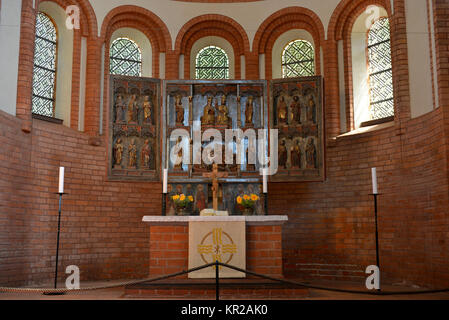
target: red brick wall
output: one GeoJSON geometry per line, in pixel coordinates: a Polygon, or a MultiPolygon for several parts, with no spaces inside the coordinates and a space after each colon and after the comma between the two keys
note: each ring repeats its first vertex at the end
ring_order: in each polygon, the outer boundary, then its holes
{"type": "Polygon", "coordinates": [[[141,220],[144,215],[160,215],[161,193],[161,183],[131,183],[106,181],[106,147],[88,146],[88,136],[68,128],[38,120],[33,121],[33,136],[20,134],[20,122],[1,112],[0,117],[1,142],[4,147],[0,149],[2,179],[0,179],[2,208],[0,214],[2,237],[0,244],[2,259],[0,266],[0,284],[32,284],[51,279],[54,269],[54,261],[56,245],[58,202],[57,190],[58,182],[58,166],[66,167],[65,190],[68,194],[63,197],[63,212],[61,222],[60,267],[60,275],[64,276],[65,266],[73,264],[80,267],[82,279],[140,278],[147,275],[149,256],[149,230],[141,220]]]}
{"type": "MultiPolygon", "coordinates": [[[[166,275],[183,271],[188,269],[188,226],[150,226],[150,258],[149,272],[150,276],[166,275]]],[[[246,255],[247,253],[246,269],[254,272],[276,277],[282,277],[282,249],[281,245],[282,233],[282,226],[246,226],[246,255]]],[[[179,278],[187,278],[187,275],[183,275],[179,278]]]]}
{"type": "Polygon", "coordinates": [[[397,136],[393,127],[374,132],[339,138],[335,147],[328,148],[326,157],[327,177],[325,183],[281,184],[270,184],[270,214],[288,214],[290,222],[284,227],[284,273],[289,276],[360,280],[366,267],[376,262],[375,257],[374,212],[371,191],[371,167],[378,167],[379,197],[379,230],[380,262],[383,280],[391,282],[406,281],[422,285],[447,286],[449,282],[449,273],[446,265],[449,259],[447,238],[448,222],[447,209],[448,205],[446,161],[443,142],[441,108],[422,117],[408,121],[404,135],[397,136]]]}

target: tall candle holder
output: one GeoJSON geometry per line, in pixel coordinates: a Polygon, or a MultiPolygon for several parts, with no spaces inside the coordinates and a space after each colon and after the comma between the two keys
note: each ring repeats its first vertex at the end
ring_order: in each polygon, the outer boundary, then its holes
{"type": "MultiPolygon", "coordinates": [[[[57,235],[56,257],[55,267],[54,284],[54,289],[57,289],[58,265],[59,259],[59,253],[60,233],[61,216],[62,210],[62,196],[68,193],[58,192],[59,198],[58,220],[57,235]]],[[[63,295],[66,293],[64,292],[45,292],[44,295],[63,295]]]]}
{"type": "Polygon", "coordinates": [[[166,216],[166,205],[167,193],[168,175],[168,169],[163,169],[163,181],[162,200],[162,216],[166,216]]]}
{"type": "Polygon", "coordinates": [[[380,269],[379,247],[378,232],[378,196],[381,194],[375,193],[371,194],[369,194],[373,196],[374,204],[375,224],[375,232],[376,250],[376,264],[379,269],[380,269]]]}

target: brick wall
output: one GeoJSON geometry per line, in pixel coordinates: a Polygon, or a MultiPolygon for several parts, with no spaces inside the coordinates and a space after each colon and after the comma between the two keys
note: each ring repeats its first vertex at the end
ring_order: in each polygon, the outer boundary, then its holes
{"type": "MultiPolygon", "coordinates": [[[[188,226],[150,226],[150,258],[149,272],[150,276],[166,275],[183,271],[188,269],[188,244],[189,238],[188,234],[189,230],[188,226]]],[[[282,226],[246,226],[246,256],[247,254],[246,267],[247,270],[275,277],[282,277],[282,253],[281,240],[282,226]]],[[[188,278],[188,275],[183,275],[179,278],[188,278]]]]}
{"type": "Polygon", "coordinates": [[[440,109],[421,117],[407,122],[404,136],[395,135],[394,127],[386,128],[379,131],[338,138],[335,147],[328,148],[326,156],[327,176],[324,183],[278,184],[270,184],[270,214],[288,214],[289,222],[284,228],[284,271],[287,276],[310,278],[360,280],[366,267],[376,263],[373,202],[371,194],[371,167],[378,167],[379,199],[379,230],[380,262],[383,279],[388,282],[408,282],[420,285],[447,286],[449,282],[449,273],[446,266],[449,256],[447,237],[448,223],[447,208],[448,204],[446,162],[440,109]]]}
{"type": "Polygon", "coordinates": [[[57,188],[58,184],[58,166],[66,167],[65,182],[65,192],[61,225],[60,259],[62,276],[67,265],[72,264],[80,267],[82,279],[140,278],[147,275],[149,255],[149,229],[140,221],[144,215],[160,215],[161,187],[160,183],[131,183],[106,181],[106,147],[96,147],[88,145],[88,136],[68,128],[38,120],[33,120],[33,135],[26,135],[20,132],[20,122],[1,112],[0,117],[1,140],[4,147],[0,150],[2,176],[0,180],[2,209],[0,213],[1,225],[1,239],[0,243],[2,260],[0,267],[0,284],[32,284],[50,280],[54,271],[58,206],[57,188]]]}

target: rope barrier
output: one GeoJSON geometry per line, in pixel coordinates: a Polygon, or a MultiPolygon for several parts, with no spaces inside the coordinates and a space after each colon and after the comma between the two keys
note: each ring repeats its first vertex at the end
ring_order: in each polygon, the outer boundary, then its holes
{"type": "Polygon", "coordinates": [[[312,289],[326,291],[345,293],[379,296],[404,295],[429,294],[438,293],[449,293],[449,289],[424,290],[406,291],[391,292],[385,291],[369,291],[333,288],[321,286],[312,285],[305,283],[295,281],[276,278],[239,268],[225,263],[217,262],[207,264],[175,273],[154,278],[149,278],[138,280],[127,281],[109,285],[76,289],[59,288],[55,289],[49,288],[22,288],[0,287],[0,292],[7,293],[29,293],[52,294],[74,293],[78,293],[86,291],[108,289],[143,283],[153,282],[175,277],[183,275],[213,266],[223,266],[247,274],[288,285],[292,285],[312,289]]]}

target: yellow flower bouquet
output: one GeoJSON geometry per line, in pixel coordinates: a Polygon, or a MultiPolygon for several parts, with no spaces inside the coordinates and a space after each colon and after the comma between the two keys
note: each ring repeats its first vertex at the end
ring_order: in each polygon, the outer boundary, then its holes
{"type": "Polygon", "coordinates": [[[189,206],[194,200],[193,196],[187,196],[183,194],[177,194],[172,196],[172,199],[174,203],[177,208],[185,208],[189,206]]]}
{"type": "Polygon", "coordinates": [[[243,194],[245,195],[238,196],[236,199],[236,201],[239,207],[249,209],[247,208],[253,209],[257,201],[259,201],[260,197],[255,194],[249,194],[251,195],[243,194]]]}

